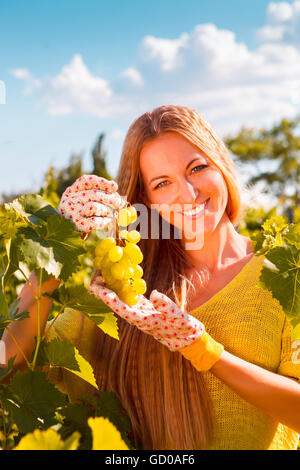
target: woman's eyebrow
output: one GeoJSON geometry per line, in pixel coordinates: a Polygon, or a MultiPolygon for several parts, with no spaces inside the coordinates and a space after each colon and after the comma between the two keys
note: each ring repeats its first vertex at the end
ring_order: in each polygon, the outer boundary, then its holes
{"type": "MultiPolygon", "coordinates": [[[[167,176],[169,175],[163,175],[156,177],[150,180],[149,183],[149,184],[158,179],[165,178],[169,177],[167,176]]],[[[190,163],[186,166],[186,170],[188,169],[191,164],[200,158],[202,157],[198,157],[196,158],[189,162],[190,163]]]]}

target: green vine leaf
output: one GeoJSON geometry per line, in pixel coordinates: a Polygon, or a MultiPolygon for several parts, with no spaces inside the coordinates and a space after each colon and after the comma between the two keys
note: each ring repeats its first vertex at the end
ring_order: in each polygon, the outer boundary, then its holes
{"type": "Polygon", "coordinates": [[[71,343],[67,341],[56,338],[50,341],[42,341],[39,348],[36,364],[38,366],[62,367],[78,376],[90,384],[97,389],[98,389],[94,374],[93,369],[89,362],[81,355],[76,347],[71,343]]]}
{"type": "Polygon", "coordinates": [[[266,252],[264,263],[259,281],[259,285],[263,288],[271,291],[273,296],[279,301],[285,313],[290,320],[292,325],[295,326],[300,322],[300,251],[294,246],[285,245],[281,247],[275,247],[267,253],[266,252]]]}
{"type": "Polygon", "coordinates": [[[5,272],[3,278],[3,288],[6,283],[8,279],[12,274],[18,270],[20,261],[23,261],[23,257],[19,249],[15,239],[9,239],[5,244],[6,251],[7,255],[7,264],[5,272]]]}
{"type": "Polygon", "coordinates": [[[18,305],[20,301],[20,298],[16,298],[10,305],[8,305],[4,292],[2,279],[5,272],[5,270],[1,273],[0,278],[0,330],[4,329],[8,325],[13,321],[18,321],[28,317],[29,313],[26,311],[18,312],[18,305]]]}
{"type": "Polygon", "coordinates": [[[296,224],[290,224],[290,225],[286,231],[284,232],[283,237],[286,242],[293,245],[299,250],[300,250],[300,223],[296,224]]]}
{"type": "Polygon", "coordinates": [[[9,386],[2,393],[2,401],[6,409],[11,415],[21,433],[26,433],[31,432],[37,428],[45,429],[56,423],[55,414],[56,409],[66,404],[66,396],[59,391],[55,386],[48,381],[44,372],[35,370],[35,371],[29,370],[23,373],[19,371],[14,375],[9,386]]]}
{"type": "Polygon", "coordinates": [[[98,319],[101,323],[104,319],[104,314],[111,312],[105,303],[98,299],[92,294],[88,292],[84,285],[75,285],[67,287],[64,285],[62,285],[53,292],[52,295],[46,295],[65,308],[72,308],[79,311],[88,316],[94,321],[97,322],[98,319]]]}
{"type": "Polygon", "coordinates": [[[29,265],[30,269],[37,270],[41,268],[45,269],[48,274],[66,281],[80,265],[79,256],[85,252],[82,239],[79,233],[75,231],[73,225],[65,219],[57,215],[54,215],[48,218],[47,224],[37,227],[23,227],[19,229],[17,236],[18,247],[21,251],[25,261],[29,265]]]}
{"type": "Polygon", "coordinates": [[[16,357],[16,355],[8,359],[7,367],[1,367],[0,370],[0,381],[4,379],[6,377],[12,372],[13,368],[13,364],[16,357]]]}
{"type": "Polygon", "coordinates": [[[68,368],[68,369],[80,371],[80,369],[76,358],[74,345],[66,341],[55,338],[48,342],[42,341],[40,345],[36,363],[37,366],[51,365],[51,366],[68,368]]]}
{"type": "Polygon", "coordinates": [[[16,214],[17,214],[27,221],[30,224],[39,225],[43,219],[45,222],[50,215],[56,214],[55,210],[47,201],[37,194],[26,194],[14,199],[11,203],[7,203],[4,205],[6,210],[14,210],[16,214]]]}

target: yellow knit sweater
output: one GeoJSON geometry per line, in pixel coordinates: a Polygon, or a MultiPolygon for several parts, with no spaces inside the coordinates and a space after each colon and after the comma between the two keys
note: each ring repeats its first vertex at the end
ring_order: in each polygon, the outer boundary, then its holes
{"type": "MultiPolygon", "coordinates": [[[[189,313],[204,323],[206,330],[215,340],[224,345],[225,350],[247,361],[279,374],[299,378],[300,374],[300,364],[293,363],[293,354],[290,325],[279,302],[273,298],[271,293],[256,286],[259,278],[264,256],[254,256],[235,277],[233,280],[204,304],[189,313]]],[[[241,398],[220,380],[209,371],[202,373],[212,401],[215,415],[215,428],[211,449],[243,450],[250,449],[258,450],[273,449],[297,449],[299,435],[294,431],[281,424],[241,398]]],[[[67,309],[53,325],[48,340],[57,337],[73,342],[88,361],[92,359],[95,334],[95,324],[75,310],[67,309]]],[[[80,379],[64,369],[54,381],[73,398],[88,391],[88,386],[80,379]]]]}
{"type": "MultiPolygon", "coordinates": [[[[300,374],[300,364],[292,363],[292,355],[291,328],[279,302],[273,298],[271,292],[256,286],[259,279],[264,256],[254,256],[244,267],[233,280],[204,304],[189,313],[203,322],[209,334],[220,343],[224,345],[225,350],[247,361],[279,374],[299,378],[300,374]]],[[[300,436],[294,431],[281,424],[241,398],[220,380],[208,371],[203,374],[214,407],[216,423],[211,449],[229,449],[233,450],[296,449],[300,436]]]]}

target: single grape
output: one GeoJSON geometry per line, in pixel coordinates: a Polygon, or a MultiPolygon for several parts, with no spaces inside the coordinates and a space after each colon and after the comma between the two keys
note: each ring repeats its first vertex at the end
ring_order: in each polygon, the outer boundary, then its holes
{"type": "Polygon", "coordinates": [[[124,265],[125,267],[128,266],[132,266],[132,262],[130,257],[125,251],[123,247],[123,256],[121,260],[121,261],[124,265]]]}
{"type": "Polygon", "coordinates": [[[101,271],[101,273],[105,281],[105,282],[109,284],[114,282],[116,279],[112,274],[109,268],[107,266],[105,269],[101,271]]]}
{"type": "Polygon", "coordinates": [[[146,283],[143,279],[134,279],[132,282],[132,286],[136,292],[138,294],[139,294],[143,295],[146,291],[147,290],[146,283]]]}
{"type": "Polygon", "coordinates": [[[133,231],[129,231],[127,236],[127,240],[132,243],[136,244],[140,241],[141,237],[139,232],[136,230],[131,230],[133,231]]]}
{"type": "Polygon", "coordinates": [[[101,244],[98,244],[96,247],[94,253],[96,258],[97,257],[102,257],[105,253],[105,251],[101,248],[101,244]]]}
{"type": "Polygon", "coordinates": [[[123,290],[119,293],[119,297],[121,300],[129,305],[134,305],[138,302],[139,298],[135,291],[133,291],[123,292],[123,290]]]}
{"type": "Polygon", "coordinates": [[[140,264],[143,260],[143,255],[139,247],[135,244],[128,242],[124,248],[124,252],[129,256],[132,262],[136,264],[140,264]]]}
{"type": "Polygon", "coordinates": [[[98,244],[95,249],[94,253],[95,257],[103,257],[105,253],[105,251],[101,246],[101,244],[98,244]]]}
{"type": "Polygon", "coordinates": [[[130,266],[126,266],[124,274],[124,278],[126,279],[130,279],[133,278],[134,274],[134,271],[132,267],[130,266]]]}
{"type": "Polygon", "coordinates": [[[120,261],[123,255],[123,251],[122,247],[118,246],[115,246],[111,248],[108,253],[109,258],[112,262],[116,262],[120,261]]]}
{"type": "Polygon", "coordinates": [[[121,230],[119,233],[119,234],[122,239],[126,239],[129,232],[128,231],[124,229],[125,230],[121,230]]]}
{"type": "Polygon", "coordinates": [[[132,264],[134,265],[132,267],[134,271],[133,278],[133,279],[137,279],[142,278],[143,274],[143,268],[140,266],[136,264],[132,264]]]}
{"type": "Polygon", "coordinates": [[[110,266],[111,265],[111,261],[107,253],[102,259],[100,265],[101,263],[101,268],[99,269],[103,270],[105,268],[110,266]]]}
{"type": "Polygon", "coordinates": [[[139,300],[139,296],[137,294],[133,293],[128,293],[125,297],[125,298],[124,302],[131,306],[137,304],[139,300]]]}
{"type": "Polygon", "coordinates": [[[123,285],[123,280],[114,279],[114,281],[113,281],[108,284],[108,288],[112,290],[117,293],[122,289],[123,285]]]}
{"type": "Polygon", "coordinates": [[[137,212],[134,206],[131,206],[128,208],[127,209],[129,213],[130,221],[129,223],[132,223],[136,221],[137,219],[137,212]]]}
{"type": "Polygon", "coordinates": [[[116,246],[116,240],[112,237],[108,237],[103,239],[102,239],[100,243],[97,246],[95,250],[95,253],[96,257],[99,256],[103,255],[113,247],[116,246]]]}
{"type": "Polygon", "coordinates": [[[102,257],[97,257],[95,258],[94,259],[93,264],[94,268],[100,270],[101,268],[102,257]]]}
{"type": "Polygon", "coordinates": [[[120,294],[124,294],[130,292],[134,292],[133,288],[132,287],[132,286],[128,280],[124,280],[123,283],[122,287],[119,292],[120,294]]]}
{"type": "Polygon", "coordinates": [[[110,271],[113,277],[118,280],[122,280],[124,278],[125,270],[124,266],[120,263],[118,262],[116,263],[115,263],[111,266],[110,271]]]}
{"type": "Polygon", "coordinates": [[[124,208],[119,211],[117,220],[118,220],[119,225],[120,225],[123,227],[125,227],[129,225],[130,221],[130,212],[125,208],[124,208]]]}

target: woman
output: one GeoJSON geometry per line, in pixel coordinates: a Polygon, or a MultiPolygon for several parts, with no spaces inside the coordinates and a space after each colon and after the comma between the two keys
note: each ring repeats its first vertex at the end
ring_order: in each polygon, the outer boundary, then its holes
{"type": "MultiPolygon", "coordinates": [[[[149,227],[153,204],[157,204],[160,215],[171,228],[171,239],[141,239],[140,246],[144,255],[143,267],[148,289],[137,305],[130,307],[120,301],[114,293],[104,287],[100,273],[96,273],[89,289],[119,315],[120,342],[105,335],[79,312],[67,311],[55,322],[51,334],[73,341],[93,364],[99,387],[103,390],[113,390],[119,397],[131,420],[137,447],[144,449],[293,449],[297,447],[300,429],[300,406],[299,365],[293,364],[289,324],[280,305],[269,292],[256,287],[264,257],[254,256],[249,239],[238,234],[235,228],[242,214],[239,187],[233,163],[223,143],[209,125],[196,111],[181,106],[163,106],[141,116],[132,124],[125,139],[117,182],[105,182],[101,199],[91,198],[86,190],[94,191],[100,180],[83,178],[65,192],[59,208],[62,215],[73,220],[79,230],[85,231],[106,225],[112,218],[112,210],[100,204],[106,203],[117,209],[123,206],[122,195],[132,204],[143,203],[149,208],[149,227]],[[160,205],[166,205],[171,211],[160,211],[160,205]],[[163,321],[167,322],[168,334],[164,331],[163,321]],[[193,216],[190,208],[200,211],[193,216]],[[177,322],[181,315],[183,327],[177,322]]],[[[63,372],[62,382],[71,396],[75,388],[71,373],[63,372]]]]}

